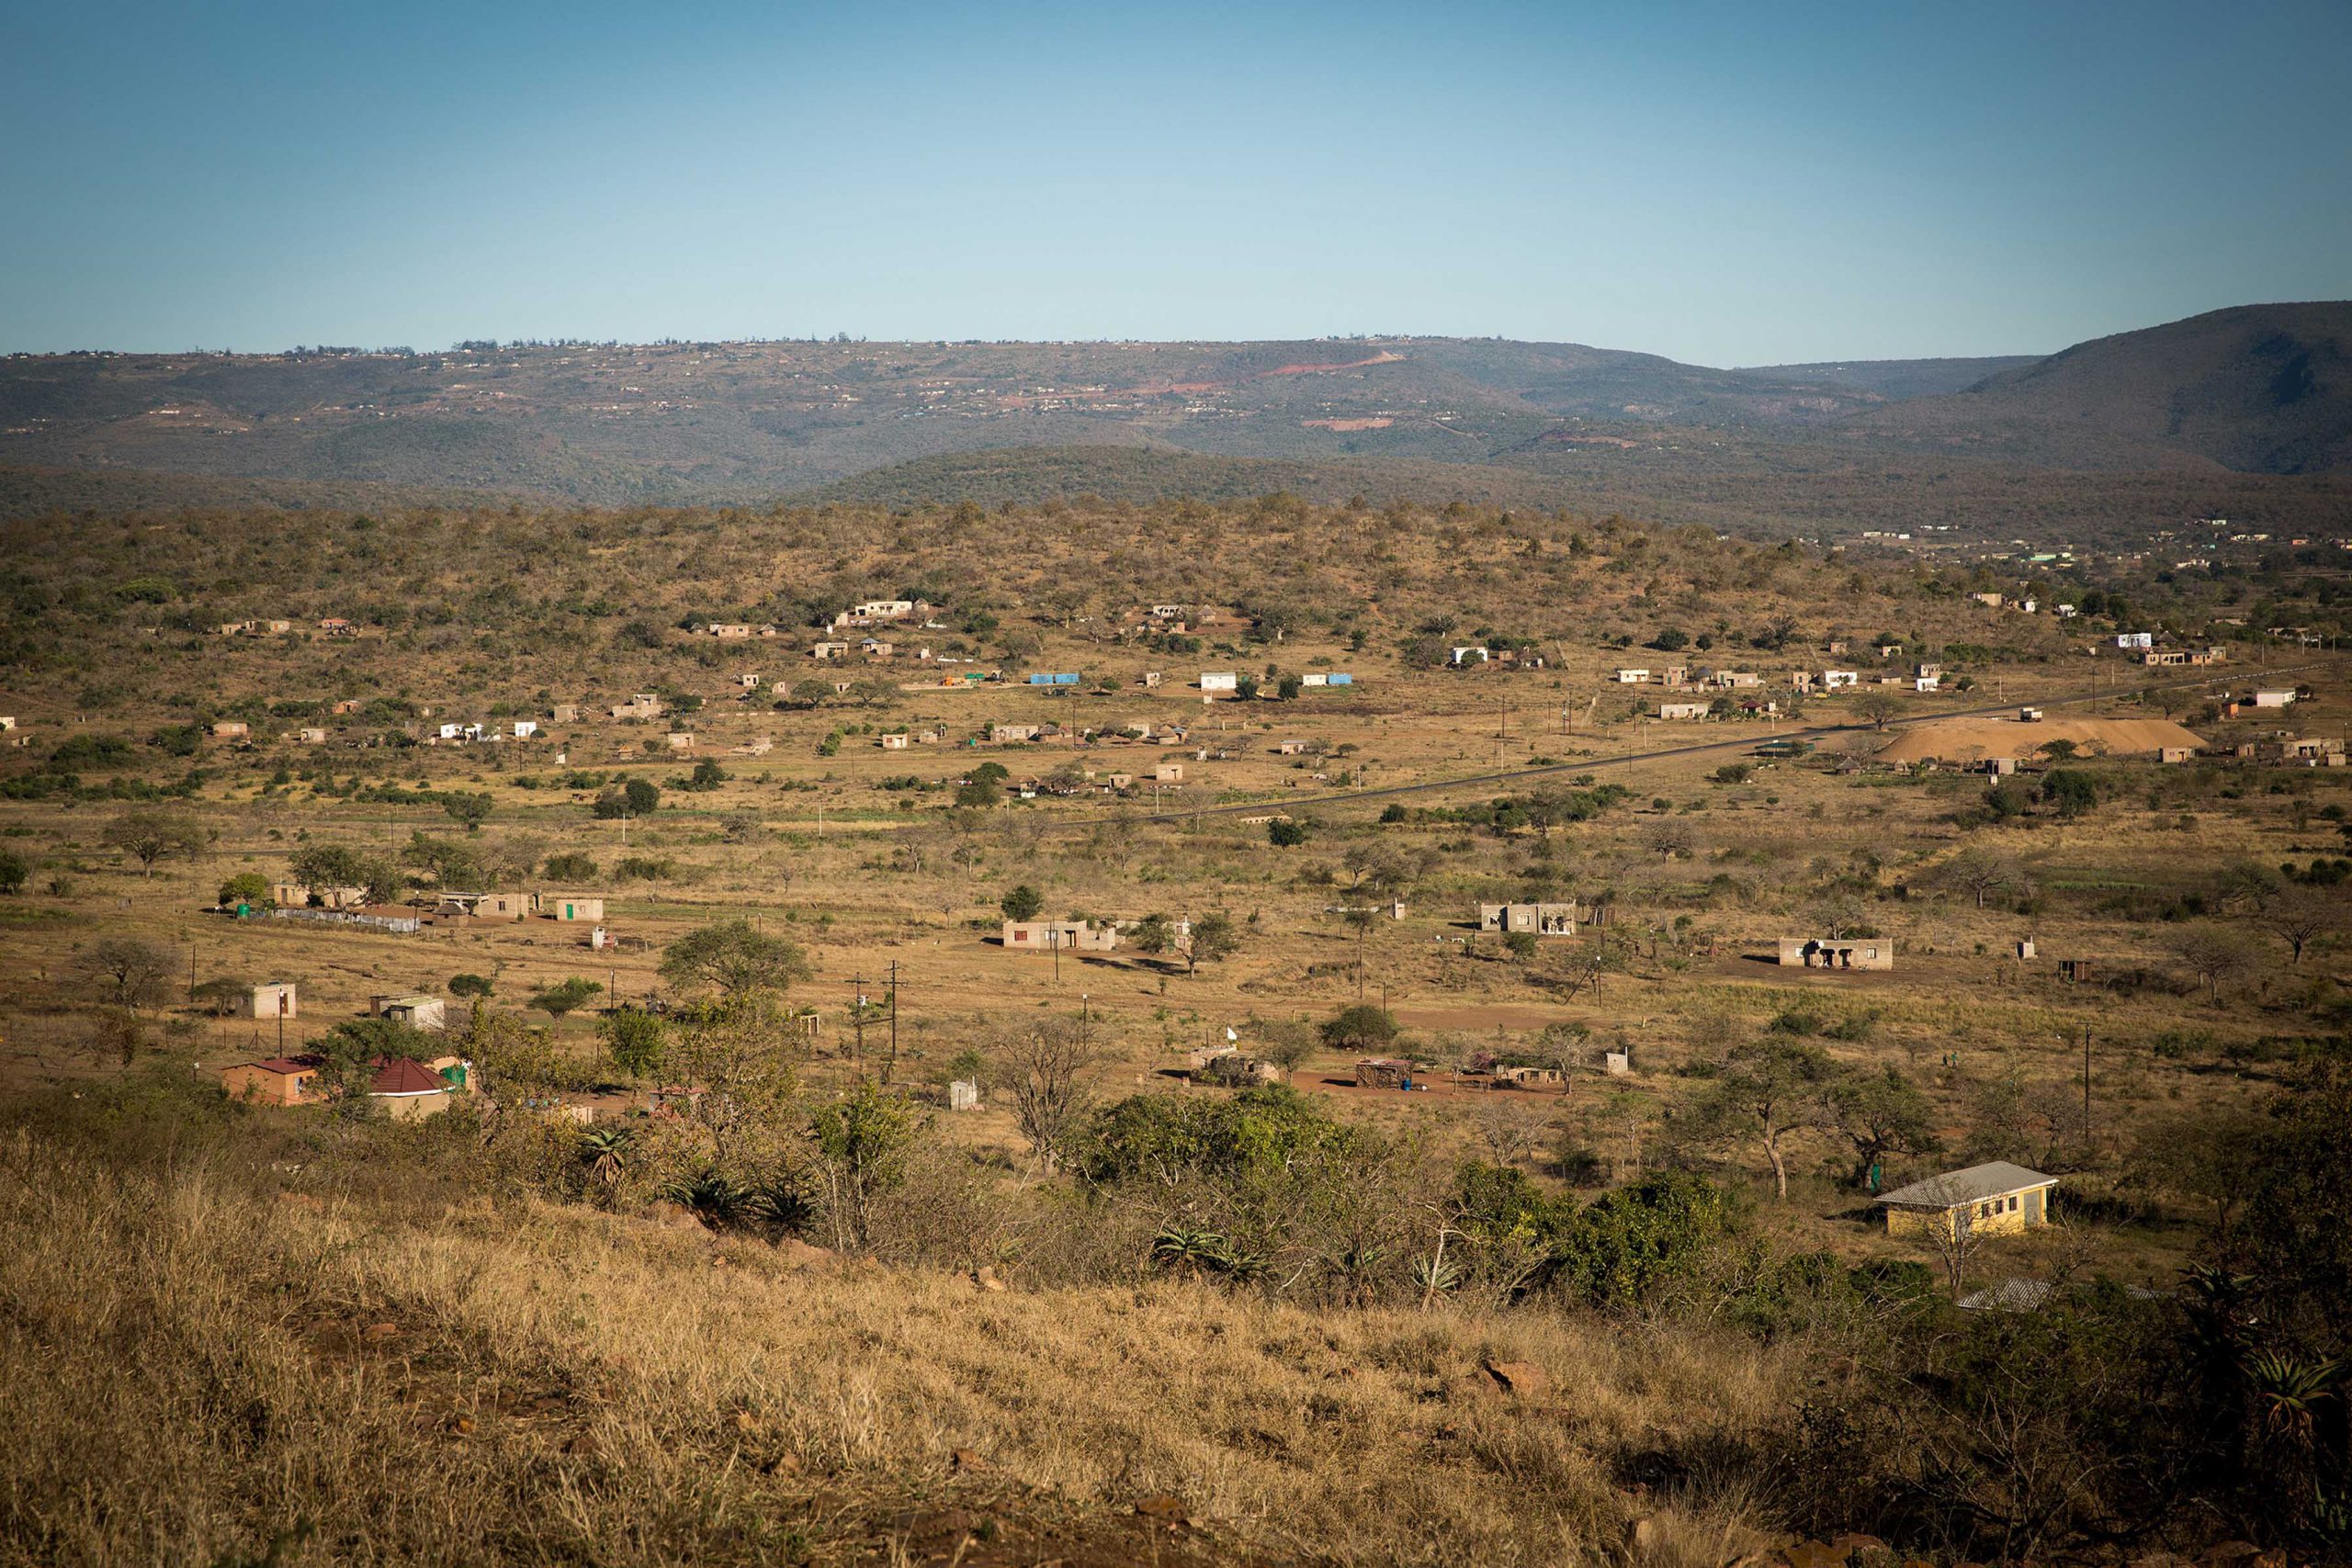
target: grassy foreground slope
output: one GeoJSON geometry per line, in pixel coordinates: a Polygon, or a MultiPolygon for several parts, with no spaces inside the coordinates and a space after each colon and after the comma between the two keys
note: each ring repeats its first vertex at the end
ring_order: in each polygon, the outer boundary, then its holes
{"type": "Polygon", "coordinates": [[[1795,1348],[1539,1314],[1312,1313],[1171,1280],[1136,1287],[983,1292],[962,1273],[802,1260],[764,1245],[508,1194],[452,1124],[276,1138],[171,1084],[43,1111],[81,1124],[11,1132],[1,1144],[0,1417],[10,1436],[0,1507],[0,1562],[249,1562],[283,1537],[288,1562],[516,1560],[726,1563],[910,1560],[973,1529],[961,1562],[1300,1560],[1348,1563],[1602,1562],[1643,1518],[1641,1562],[1719,1562],[1762,1544],[1737,1497],[1696,1478],[1659,1498],[1630,1483],[1626,1458],[1753,1440],[1783,1412],[1803,1369],[1795,1348]],[[1479,1370],[1487,1359],[1541,1365],[1551,1386],[1514,1398],[1479,1370]],[[1136,1502],[1175,1498],[1190,1524],[1156,1527],[1136,1502]]]}

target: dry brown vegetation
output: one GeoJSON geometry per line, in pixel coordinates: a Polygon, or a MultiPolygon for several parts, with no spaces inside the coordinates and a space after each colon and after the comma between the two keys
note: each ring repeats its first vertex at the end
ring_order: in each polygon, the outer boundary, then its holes
{"type": "MultiPolygon", "coordinates": [[[[1886,1180],[1997,1156],[2059,1173],[2061,1232],[1985,1248],[1969,1280],[2102,1279],[2170,1292],[2236,1216],[2244,1150],[2343,1055],[2346,772],[2087,757],[1996,788],[1949,768],[1839,765],[1882,742],[1835,700],[1808,705],[1809,757],[1747,759],[1788,723],[1641,721],[1615,665],[1821,666],[1823,640],[1892,636],[1976,690],[1905,699],[1910,715],[2094,694],[2080,709],[2233,740],[2276,725],[2210,716],[2204,695],[2260,671],[2309,685],[2297,727],[2343,732],[2341,659],[2233,637],[2233,663],[2153,694],[2076,628],[1978,609],[1961,573],[1896,572],[1602,518],[1313,507],[1281,497],[1253,506],[929,511],[184,516],[17,533],[0,702],[32,744],[0,755],[0,846],[27,874],[0,901],[0,1067],[14,1127],[5,1174],[8,1543],[23,1561],[250,1560],[306,1522],[283,1562],[598,1556],[622,1562],[918,1559],[961,1508],[974,1561],[1264,1558],[1345,1562],[1731,1561],[1775,1538],[1875,1524],[1918,1551],[2034,1558],[2115,1536],[2202,1545],[2231,1501],[2190,1529],[2146,1501],[2166,1478],[2052,1462],[2091,1441],[2068,1410],[2030,1411],[2038,1457],[2000,1459],[1924,1390],[1973,1384],[1921,1348],[1987,1335],[1904,1285],[1927,1255],[1873,1226],[1852,1140],[1822,1101],[1786,1131],[1781,1201],[1756,1127],[1723,1118],[1721,1085],[1774,1046],[1849,1086],[1894,1068],[1923,1108],[1886,1180]],[[606,1180],[569,1125],[475,1106],[418,1129],[222,1105],[209,1072],[278,1049],[275,1026],[218,1019],[187,995],[188,977],[299,982],[288,1046],[330,1044],[373,993],[492,983],[465,1045],[536,1096],[621,1106],[668,1075],[616,1066],[591,1006],[552,1017],[529,999],[571,977],[684,1001],[663,953],[710,921],[741,917],[806,951],[814,1038],[765,1011],[672,1043],[671,1073],[740,1077],[741,1125],[623,1119],[638,1141],[606,1180]],[[1012,1091],[1026,1041],[1078,1041],[1083,1106],[1233,1104],[1177,1070],[1227,1028],[1271,1052],[1360,1000],[1392,1012],[1432,1092],[1355,1089],[1352,1044],[1299,1043],[1292,1082],[1341,1153],[1286,1187],[1190,1179],[1156,1192],[1042,1154],[1012,1091]],[[207,913],[222,883],[325,847],[400,861],[396,878],[605,892],[619,950],[591,953],[578,927],[448,920],[409,937],[207,913]],[[1086,671],[1082,695],[900,694],[901,666],[852,665],[849,695],[732,702],[734,674],[807,679],[807,608],[905,587],[930,592],[954,624],[928,640],[1009,668],[1086,671]],[[1632,1301],[1528,1283],[1544,1225],[1656,1178],[1728,1194],[1726,1227],[1632,1301]],[[1221,961],[1009,954],[992,942],[1003,896],[1023,885],[1054,915],[1230,917],[1239,947],[1221,961]],[[876,747],[885,728],[1139,717],[1195,727],[1185,747],[876,747]],[[1178,790],[956,804],[967,770],[1138,772],[1163,757],[1186,768],[1178,790]],[[884,1078],[913,1131],[903,1161],[853,1190],[821,1126],[884,1078]],[[1482,899],[1576,897],[1610,919],[1525,954],[1470,928],[1482,899]],[[1894,940],[1894,972],[1829,976],[1760,964],[1778,937],[1836,928],[1894,940]],[[682,719],[725,775],[698,789],[655,728],[593,716],[644,690],[704,701],[682,719]],[[424,719],[524,716],[577,701],[585,717],[525,744],[413,745],[424,719]],[[1189,678],[1353,670],[1357,689],[1204,708],[1189,678]],[[647,1217],[706,1167],[780,1201],[686,1230],[647,1217]],[[1226,608],[1194,650],[1118,637],[1117,611],[1167,600],[1226,608]],[[1488,1054],[1565,1063],[1565,1092],[1480,1092],[1454,1071],[1488,1054]],[[357,640],[216,637],[209,624],[257,614],[363,620],[357,640]],[[1531,638],[1543,669],[1429,669],[1430,644],[1531,638]],[[94,961],[126,939],[170,956],[136,997],[94,961]],[[676,625],[697,616],[782,620],[788,638],[725,644],[676,625]],[[651,815],[596,818],[594,799],[625,775],[662,787],[651,815]],[[950,1067],[996,1076],[978,1113],[935,1109],[950,1067]],[[1479,1167],[1551,1206],[1505,1224],[1479,1167]],[[870,1014],[861,1052],[849,1002],[897,983],[898,1020],[870,1014]],[[1544,1393],[1502,1395],[1487,1361],[1541,1367],[1544,1393]],[[254,722],[249,749],[179,734],[217,716],[254,722]],[[1174,1533],[1128,1511],[1164,1493],[1194,1521],[1174,1533]],[[1213,807],[1307,822],[1296,846],[1213,807]],[[1406,918],[1351,924],[1343,911],[1395,897],[1406,918]],[[1421,1270],[1444,1226],[1452,1280],[1421,1270]],[[1685,739],[1719,750],[1631,761],[1685,739]],[[1713,649],[1644,648],[1671,629],[1713,649]]],[[[2129,584],[2185,636],[2206,636],[2231,587],[2129,584]]],[[[2280,618],[2323,614],[2319,577],[2263,586],[2280,618]]],[[[2112,1378],[2078,1403],[2131,1403],[2112,1378]]]]}

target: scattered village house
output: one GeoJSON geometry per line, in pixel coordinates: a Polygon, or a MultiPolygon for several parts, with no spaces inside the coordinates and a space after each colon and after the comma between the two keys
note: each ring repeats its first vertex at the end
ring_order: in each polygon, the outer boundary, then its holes
{"type": "MultiPolygon", "coordinates": [[[[390,1116],[402,1121],[433,1115],[447,1108],[451,1088],[465,1089],[470,1064],[450,1056],[428,1065],[406,1057],[379,1057],[370,1062],[366,1095],[390,1116]]],[[[234,1065],[220,1071],[222,1089],[231,1098],[252,1103],[288,1107],[312,1103],[321,1097],[317,1079],[326,1065],[322,1057],[308,1054],[234,1065]]]]}
{"type": "Polygon", "coordinates": [[[1704,718],[1709,711],[1709,704],[1695,702],[1671,702],[1658,704],[1657,716],[1661,720],[1689,720],[1704,718]]]}
{"type": "MultiPolygon", "coordinates": [[[[1016,921],[1008,919],[1001,926],[1001,944],[1008,950],[1042,953],[1060,951],[1083,952],[1111,952],[1119,946],[1123,931],[1136,922],[1113,920],[1098,925],[1088,919],[1016,921]]],[[[1190,943],[1190,921],[1181,919],[1170,922],[1170,933],[1180,952],[1190,943]]]]}
{"type": "Polygon", "coordinates": [[[360,886],[314,888],[296,882],[280,882],[272,885],[269,900],[281,908],[315,908],[333,909],[356,909],[368,904],[368,889],[360,886]]]}
{"type": "Polygon", "coordinates": [[[233,1065],[220,1070],[220,1085],[231,1099],[253,1103],[286,1106],[303,1104],[311,1098],[313,1081],[324,1064],[321,1057],[301,1055],[233,1065]]]}
{"type": "Polygon", "coordinates": [[[1575,936],[1580,909],[1575,902],[1480,904],[1479,921],[1481,931],[1510,932],[1522,931],[1545,936],[1575,936]]]}
{"type": "Polygon", "coordinates": [[[1859,939],[1826,939],[1781,938],[1779,943],[1778,962],[1781,966],[1866,970],[1891,970],[1894,966],[1893,942],[1883,938],[1859,939]]]}
{"type": "Polygon", "coordinates": [[[519,921],[529,912],[530,897],[519,893],[492,893],[444,892],[437,897],[435,915],[494,920],[519,921]]]}
{"type": "Polygon", "coordinates": [[[1996,1161],[1915,1182],[1880,1196],[1875,1201],[1885,1210],[1888,1235],[1913,1237],[1953,1236],[1965,1231],[1981,1234],[2016,1234],[2048,1224],[2048,1197],[2058,1179],[2004,1161],[1996,1161]]]}
{"type": "Polygon", "coordinates": [[[605,918],[605,899],[600,896],[540,893],[532,896],[531,902],[535,913],[544,918],[569,922],[601,922],[605,918]]]}
{"type": "Polygon", "coordinates": [[[1090,920],[1057,920],[1042,919],[1023,921],[1006,919],[1001,928],[1001,943],[1008,950],[1035,951],[1110,952],[1119,945],[1119,930],[1114,922],[1097,927],[1090,920]]]}
{"type": "Polygon", "coordinates": [[[612,717],[616,720],[648,719],[659,716],[662,711],[662,703],[656,694],[634,694],[628,703],[615,705],[610,711],[612,717]]]}
{"type": "Polygon", "coordinates": [[[438,1032],[446,1028],[446,1003],[440,998],[423,994],[371,996],[368,1009],[370,1016],[393,1020],[421,1031],[438,1032]]]}

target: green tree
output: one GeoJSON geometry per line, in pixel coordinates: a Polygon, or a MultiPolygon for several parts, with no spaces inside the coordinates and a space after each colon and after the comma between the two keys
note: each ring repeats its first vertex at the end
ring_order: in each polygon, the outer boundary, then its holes
{"type": "Polygon", "coordinates": [[[1347,1052],[1374,1051],[1385,1048],[1397,1037],[1398,1030],[1394,1017],[1385,1010],[1374,1004],[1361,1003],[1346,1008],[1320,1026],[1322,1042],[1333,1050],[1347,1052]]]}
{"type": "Polygon", "coordinates": [[[1891,694],[1883,691],[1871,690],[1863,692],[1854,700],[1853,710],[1857,716],[1870,723],[1874,730],[1882,731],[1903,712],[1902,705],[1891,694]]]}
{"type": "Polygon", "coordinates": [[[550,881],[577,883],[590,881],[598,874],[599,865],[594,857],[582,852],[563,852],[548,856],[544,866],[544,874],[550,881]]]}
{"type": "Polygon", "coordinates": [[[1294,847],[1304,843],[1308,836],[1308,827],[1306,823],[1283,817],[1277,817],[1267,824],[1268,842],[1274,847],[1294,847]]]}
{"type": "Polygon", "coordinates": [[[1827,1118],[1835,1069],[1821,1048],[1778,1035],[1734,1047],[1718,1077],[1708,1086],[1694,1108],[1693,1127],[1698,1139],[1728,1141],[1754,1138],[1763,1150],[1773,1175],[1777,1195],[1785,1201],[1787,1194],[1787,1165],[1791,1137],[1804,1129],[1821,1126],[1827,1118]]]}
{"type": "Polygon", "coordinates": [[[571,977],[540,990],[530,998],[529,1005],[557,1020],[585,1005],[605,989],[601,983],[577,977],[571,977]]]}
{"type": "Polygon", "coordinates": [[[1152,956],[1165,955],[1179,946],[1173,922],[1165,912],[1152,912],[1124,931],[1121,941],[1140,952],[1152,956]]]}
{"type": "Polygon", "coordinates": [[[661,1017],[630,1008],[614,1011],[601,1021],[599,1028],[608,1055],[616,1069],[630,1077],[644,1078],[658,1075],[663,1065],[668,1033],[661,1017]]]}
{"type": "Polygon", "coordinates": [[[1221,962],[1240,949],[1240,937],[1237,925],[1227,914],[1213,912],[1192,923],[1187,956],[1189,973],[1195,973],[1203,962],[1221,962]]]}
{"type": "Polygon", "coordinates": [[[488,819],[494,807],[494,798],[488,792],[442,792],[440,800],[446,813],[464,825],[469,832],[478,831],[482,822],[488,819]]]}
{"type": "Polygon", "coordinates": [[[2098,795],[2097,782],[2089,773],[2079,770],[2053,770],[2044,776],[2041,788],[2041,800],[2051,805],[2061,818],[2072,819],[2087,814],[2097,803],[2098,795]]]}
{"type": "Polygon", "coordinates": [[[789,939],[765,933],[747,919],[736,918],[711,922],[670,943],[659,969],[665,981],[684,991],[705,990],[736,999],[755,992],[786,993],[794,983],[808,979],[813,972],[803,950],[789,939]]]}
{"type": "Polygon", "coordinates": [[[1504,946],[1513,958],[1522,963],[1530,962],[1535,958],[1539,950],[1539,941],[1534,932],[1521,931],[1505,932],[1503,939],[1504,946]]]}
{"type": "Polygon", "coordinates": [[[28,858],[13,850],[0,848],[0,895],[14,896],[21,891],[31,873],[32,865],[28,858]]]}
{"type": "Polygon", "coordinates": [[[1001,898],[1000,907],[1005,918],[1017,922],[1024,922],[1035,919],[1043,908],[1043,897],[1034,886],[1024,883],[1009,889],[1001,898]]]}
{"type": "Polygon", "coordinates": [[[335,888],[362,887],[371,902],[389,902],[398,896],[401,879],[398,869],[381,856],[369,856],[338,845],[309,844],[294,853],[288,868],[291,879],[321,894],[335,888]]]}
{"type": "Polygon", "coordinates": [[[232,876],[221,885],[217,893],[216,903],[224,908],[233,908],[240,904],[258,908],[268,900],[272,886],[266,877],[256,872],[243,872],[232,876]]]}
{"type": "Polygon", "coordinates": [[[477,974],[460,972],[450,978],[447,988],[453,996],[469,998],[487,998],[493,994],[494,986],[492,978],[477,974]]]}
{"type": "Polygon", "coordinates": [[[867,1079],[861,1079],[844,1097],[819,1109],[809,1120],[809,1136],[816,1152],[837,1247],[843,1251],[863,1251],[869,1245],[873,1205],[878,1197],[904,1182],[911,1149],[921,1125],[910,1106],[867,1079]]]}
{"type": "Polygon", "coordinates": [[[1856,1157],[1854,1179],[1858,1185],[1869,1185],[1873,1171],[1891,1156],[1925,1154],[1939,1145],[1933,1129],[1934,1109],[1927,1096],[1893,1064],[1886,1064],[1880,1072],[1858,1072],[1838,1077],[1828,1095],[1836,1129],[1853,1145],[1856,1157]]]}

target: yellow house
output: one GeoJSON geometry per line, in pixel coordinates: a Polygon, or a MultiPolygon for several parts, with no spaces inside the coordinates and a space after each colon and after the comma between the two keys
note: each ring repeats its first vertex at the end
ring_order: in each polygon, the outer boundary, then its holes
{"type": "Polygon", "coordinates": [[[1996,1161],[1924,1179],[1880,1196],[1875,1201],[1884,1209],[1890,1235],[1920,1238],[1952,1235],[1964,1228],[1977,1234],[2017,1234],[2049,1223],[2048,1196],[2058,1179],[2011,1163],[1996,1161]]]}

